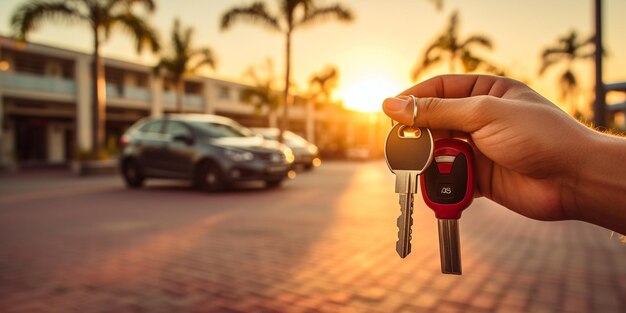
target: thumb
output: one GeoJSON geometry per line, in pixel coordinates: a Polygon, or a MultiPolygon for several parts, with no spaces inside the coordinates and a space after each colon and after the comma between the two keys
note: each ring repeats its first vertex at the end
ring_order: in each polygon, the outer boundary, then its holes
{"type": "Polygon", "coordinates": [[[434,129],[453,130],[462,131],[468,133],[474,132],[484,126],[488,121],[484,114],[480,114],[479,109],[484,108],[486,99],[482,96],[478,96],[463,98],[415,98],[417,107],[417,115],[413,123],[413,101],[411,97],[405,96],[398,96],[385,99],[383,103],[383,111],[391,118],[403,124],[412,125],[434,129]]]}

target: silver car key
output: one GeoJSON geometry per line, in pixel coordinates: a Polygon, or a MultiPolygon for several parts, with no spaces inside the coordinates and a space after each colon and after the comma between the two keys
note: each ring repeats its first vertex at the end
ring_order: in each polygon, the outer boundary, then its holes
{"type": "Polygon", "coordinates": [[[396,124],[390,131],[385,142],[385,149],[384,153],[387,164],[396,177],[395,192],[399,194],[399,200],[401,213],[397,220],[398,232],[398,240],[396,243],[396,250],[401,258],[405,258],[411,251],[411,232],[414,194],[418,192],[418,177],[430,164],[432,160],[434,144],[432,135],[429,129],[396,124]]]}

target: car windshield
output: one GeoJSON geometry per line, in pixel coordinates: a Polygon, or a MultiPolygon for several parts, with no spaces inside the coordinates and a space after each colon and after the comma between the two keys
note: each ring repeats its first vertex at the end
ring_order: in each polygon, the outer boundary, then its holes
{"type": "Polygon", "coordinates": [[[209,136],[214,138],[231,137],[249,137],[254,135],[246,128],[241,126],[235,125],[226,124],[210,122],[205,122],[195,121],[190,123],[197,127],[202,131],[209,136]]]}

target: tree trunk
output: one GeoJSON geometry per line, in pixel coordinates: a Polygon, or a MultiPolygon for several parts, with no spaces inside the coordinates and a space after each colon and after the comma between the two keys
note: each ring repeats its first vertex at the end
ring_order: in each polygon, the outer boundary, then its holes
{"type": "Polygon", "coordinates": [[[455,62],[456,60],[456,53],[452,52],[451,54],[449,67],[450,73],[451,74],[455,74],[456,70],[455,62]]]}
{"type": "Polygon", "coordinates": [[[95,156],[99,156],[105,144],[106,118],[106,88],[105,73],[103,61],[100,55],[99,47],[100,43],[99,41],[100,35],[97,26],[94,29],[94,42],[92,79],[93,83],[92,126],[92,150],[95,156]]]}
{"type": "Polygon", "coordinates": [[[309,99],[306,104],[306,137],[307,141],[312,142],[310,143],[315,143],[315,104],[313,100],[309,99]]]}
{"type": "Polygon", "coordinates": [[[286,40],[285,75],[285,80],[283,110],[283,117],[279,133],[279,142],[284,143],[283,132],[288,129],[289,125],[289,114],[290,98],[289,94],[290,84],[291,50],[291,30],[288,30],[286,34],[286,40]]]}
{"type": "Polygon", "coordinates": [[[595,63],[595,97],[593,110],[594,114],[593,116],[594,126],[599,127],[606,127],[606,103],[604,87],[602,76],[603,76],[603,67],[602,63],[603,59],[602,30],[602,0],[595,0],[594,6],[595,10],[595,39],[594,37],[595,51],[594,59],[595,63]]]}
{"type": "Polygon", "coordinates": [[[184,91],[185,93],[184,86],[184,80],[185,79],[181,78],[176,81],[176,102],[177,112],[180,113],[184,113],[184,91]]]}

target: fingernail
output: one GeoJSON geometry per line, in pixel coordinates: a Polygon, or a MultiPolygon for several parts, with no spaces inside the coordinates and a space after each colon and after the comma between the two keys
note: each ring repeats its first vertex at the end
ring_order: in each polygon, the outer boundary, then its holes
{"type": "Polygon", "coordinates": [[[407,96],[396,96],[398,97],[394,97],[386,98],[383,103],[384,108],[388,111],[403,111],[411,99],[407,96]]]}

